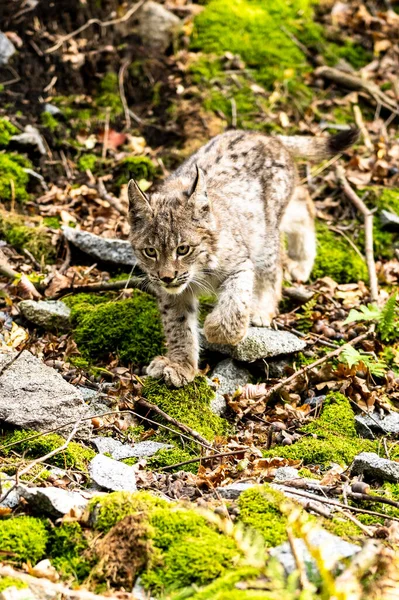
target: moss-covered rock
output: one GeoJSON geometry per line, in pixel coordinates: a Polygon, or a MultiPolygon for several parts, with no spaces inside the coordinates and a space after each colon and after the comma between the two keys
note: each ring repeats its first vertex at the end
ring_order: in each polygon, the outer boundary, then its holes
{"type": "Polygon", "coordinates": [[[265,457],[276,456],[298,460],[302,460],[305,465],[310,464],[329,465],[333,462],[346,465],[350,464],[355,456],[362,451],[375,451],[376,446],[374,442],[357,437],[354,422],[354,416],[348,399],[340,393],[330,393],[324,401],[321,416],[302,428],[303,437],[297,442],[289,446],[279,446],[263,452],[265,457]]]}
{"type": "Polygon", "coordinates": [[[248,489],[240,495],[238,503],[240,511],[239,518],[241,522],[262,534],[267,546],[272,547],[276,546],[283,542],[287,539],[286,529],[287,523],[287,519],[280,509],[281,505],[285,502],[285,498],[282,493],[265,484],[265,485],[248,489]]]}
{"type": "Polygon", "coordinates": [[[366,264],[349,243],[341,236],[329,230],[325,224],[321,223],[317,223],[317,253],[314,267],[311,276],[314,279],[321,278],[327,276],[340,283],[345,283],[356,282],[360,280],[367,281],[368,277],[366,264]]]}
{"type": "Polygon", "coordinates": [[[118,355],[122,363],[138,366],[147,365],[155,356],[164,353],[164,338],[157,304],[154,298],[143,292],[135,290],[130,299],[115,301],[108,301],[106,296],[77,295],[72,299],[64,299],[71,308],[71,316],[74,329],[74,338],[83,357],[93,362],[107,360],[111,354],[118,355]]]}
{"type": "Polygon", "coordinates": [[[52,564],[57,570],[63,578],[67,579],[73,576],[77,581],[82,582],[89,574],[94,561],[89,558],[87,551],[89,547],[89,540],[87,534],[83,530],[80,524],[76,522],[67,522],[58,527],[52,528],[49,533],[47,548],[47,554],[51,559],[52,564]]]}
{"type": "Polygon", "coordinates": [[[156,167],[150,158],[146,156],[128,156],[118,163],[116,170],[117,179],[116,180],[117,185],[120,186],[127,183],[130,177],[134,177],[138,181],[142,179],[149,180],[153,180],[156,174],[156,167]]]}
{"type": "Polygon", "coordinates": [[[5,119],[0,119],[0,146],[7,146],[12,136],[18,134],[18,129],[9,121],[5,119]]]}
{"type": "Polygon", "coordinates": [[[5,520],[0,520],[0,548],[4,557],[11,562],[20,563],[29,562],[33,564],[37,563],[44,555],[46,547],[48,536],[45,525],[42,520],[27,516],[19,516],[5,520]]]}
{"type": "Polygon", "coordinates": [[[0,154],[0,202],[4,201],[8,201],[14,198],[18,201],[24,201],[30,198],[26,189],[29,181],[29,175],[24,169],[32,169],[33,166],[30,160],[21,155],[13,153],[9,153],[5,154],[0,154]]]}
{"type": "Polygon", "coordinates": [[[0,209],[0,237],[4,240],[18,251],[26,250],[30,251],[37,260],[47,262],[54,262],[56,255],[56,249],[51,242],[51,236],[47,231],[45,227],[41,225],[40,219],[30,218],[0,209]]]}
{"type": "MultiPolygon", "coordinates": [[[[37,434],[37,432],[28,430],[16,430],[10,433],[0,434],[0,455],[7,456],[15,452],[24,453],[25,458],[35,458],[43,456],[61,446],[66,442],[61,436],[54,433],[40,436],[33,439],[25,439],[37,434]],[[13,446],[3,447],[9,444],[13,446]]],[[[86,471],[88,463],[96,454],[93,450],[77,442],[71,441],[66,449],[49,458],[47,462],[61,468],[73,468],[86,471]]]]}
{"type": "Polygon", "coordinates": [[[28,587],[26,583],[25,583],[20,580],[10,577],[6,576],[8,577],[0,577],[0,592],[2,592],[7,589],[11,587],[13,587],[19,589],[23,589],[28,587]]]}
{"type": "MultiPolygon", "coordinates": [[[[193,382],[181,388],[173,389],[170,388],[160,381],[150,378],[146,378],[142,392],[142,395],[151,403],[155,404],[170,416],[187,425],[211,441],[215,436],[227,433],[227,422],[219,416],[213,414],[210,408],[210,403],[215,394],[204,377],[197,377],[193,382]]],[[[154,415],[155,420],[162,422],[162,419],[158,415],[154,415]]]]}

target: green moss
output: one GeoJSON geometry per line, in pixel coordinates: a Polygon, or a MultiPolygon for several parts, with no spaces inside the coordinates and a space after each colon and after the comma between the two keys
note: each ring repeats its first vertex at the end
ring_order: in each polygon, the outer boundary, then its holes
{"type": "Polygon", "coordinates": [[[248,489],[240,495],[238,503],[240,511],[239,518],[241,522],[262,534],[267,546],[272,547],[276,546],[283,542],[287,539],[286,529],[287,523],[287,519],[280,510],[281,505],[286,501],[284,495],[266,484],[264,486],[260,486],[248,489]]]}
{"type": "Polygon", "coordinates": [[[44,217],[43,220],[43,224],[47,227],[53,229],[60,229],[61,225],[60,218],[56,216],[52,217],[44,217]]]}
{"type": "Polygon", "coordinates": [[[150,517],[150,522],[154,530],[154,545],[161,553],[158,563],[142,574],[143,585],[154,593],[161,593],[165,591],[192,585],[203,585],[222,575],[239,561],[240,553],[233,539],[216,532],[201,515],[192,510],[171,509],[167,508],[156,510],[150,517]]]}
{"type": "Polygon", "coordinates": [[[95,154],[89,153],[81,156],[78,160],[77,165],[79,170],[85,172],[83,171],[89,170],[93,172],[99,160],[99,159],[95,154]]]}
{"type": "Polygon", "coordinates": [[[91,518],[94,528],[100,531],[105,532],[109,531],[113,526],[125,517],[140,512],[148,512],[158,508],[162,508],[168,506],[167,502],[146,492],[133,493],[125,492],[116,492],[103,496],[94,498],[90,501],[89,508],[91,518]]]}
{"type": "Polygon", "coordinates": [[[50,131],[50,132],[55,133],[59,127],[59,123],[56,117],[52,114],[48,112],[42,112],[40,116],[40,119],[43,126],[50,131]]]}
{"type": "Polygon", "coordinates": [[[104,303],[100,301],[97,306],[93,305],[93,298],[88,299],[86,294],[84,298],[75,297],[72,303],[72,320],[75,327],[74,332],[74,338],[83,357],[91,361],[108,359],[110,354],[118,355],[124,364],[145,365],[158,354],[162,354],[164,349],[164,339],[157,304],[154,298],[145,293],[135,290],[130,299],[104,303]]]}
{"type": "Polygon", "coordinates": [[[72,576],[80,582],[81,582],[89,575],[93,561],[90,561],[85,553],[89,547],[89,543],[87,538],[84,533],[80,524],[76,522],[65,522],[60,527],[56,527],[50,530],[47,547],[47,554],[51,559],[52,564],[62,576],[64,578],[69,578],[72,576]]]}
{"type": "Polygon", "coordinates": [[[316,279],[327,276],[340,283],[356,282],[360,280],[367,281],[368,278],[366,264],[347,241],[341,236],[329,230],[327,226],[322,223],[317,223],[317,241],[318,245],[315,263],[312,273],[312,278],[316,279]]]}
{"type": "MultiPolygon", "coordinates": [[[[252,567],[241,567],[232,572],[227,573],[200,590],[196,587],[192,589],[192,594],[187,589],[172,596],[173,600],[186,600],[188,597],[191,600],[230,600],[237,591],[237,584],[243,583],[247,583],[251,581],[256,580],[259,575],[259,570],[252,567]]],[[[241,600],[246,598],[245,592],[239,590],[239,599],[241,600]]],[[[256,598],[265,598],[264,591],[261,591],[261,596],[256,592],[256,598]]]]}
{"type": "Polygon", "coordinates": [[[330,393],[323,404],[321,416],[301,429],[302,433],[306,434],[297,442],[290,446],[283,446],[275,447],[264,452],[264,457],[276,456],[298,460],[302,460],[305,465],[312,464],[329,465],[332,461],[341,464],[350,464],[355,456],[362,451],[376,451],[376,446],[374,442],[357,437],[354,424],[354,416],[348,400],[341,393],[330,393]]]}
{"type": "MultiPolygon", "coordinates": [[[[7,433],[0,437],[0,455],[9,456],[11,452],[15,452],[24,453],[25,458],[34,458],[43,456],[61,446],[65,443],[65,439],[56,434],[48,434],[25,441],[26,438],[37,434],[37,432],[28,430],[17,430],[10,433],[7,433]],[[16,444],[7,448],[1,447],[8,444],[16,444]]],[[[76,442],[71,441],[66,449],[56,454],[46,462],[62,468],[74,468],[85,471],[88,463],[95,455],[94,451],[76,442]]]]}
{"type": "Polygon", "coordinates": [[[8,577],[0,577],[0,592],[2,592],[7,589],[11,587],[13,587],[19,589],[23,589],[28,587],[28,585],[22,581],[11,577],[6,576],[8,577]]]}
{"type": "MultiPolygon", "coordinates": [[[[147,467],[155,471],[163,467],[164,467],[180,463],[194,458],[193,454],[178,448],[171,449],[164,449],[160,450],[148,460],[147,467]]],[[[168,469],[168,473],[177,472],[181,470],[187,471],[196,474],[198,471],[199,460],[198,462],[186,465],[172,469],[168,469]]]]}
{"type": "Polygon", "coordinates": [[[30,160],[20,155],[13,153],[9,153],[7,154],[0,154],[0,202],[10,200],[14,197],[18,201],[23,201],[28,200],[29,196],[26,190],[29,180],[29,175],[24,169],[28,168],[32,169],[33,166],[30,160]]]}
{"type": "MultiPolygon", "coordinates": [[[[399,188],[368,187],[363,190],[366,204],[371,208],[378,208],[378,213],[374,216],[373,227],[373,240],[375,256],[382,259],[392,259],[395,255],[395,247],[398,247],[399,236],[397,231],[391,231],[382,227],[379,216],[379,212],[383,209],[399,215],[399,188]]],[[[362,229],[360,233],[360,238],[364,246],[364,233],[362,229]]]]}
{"type": "Polygon", "coordinates": [[[356,542],[360,540],[363,534],[362,530],[358,526],[348,519],[338,514],[331,519],[329,518],[323,519],[322,522],[324,529],[337,536],[350,542],[356,542]]]}
{"type": "Polygon", "coordinates": [[[29,250],[36,259],[40,261],[42,260],[46,263],[55,261],[56,256],[56,248],[52,245],[51,238],[45,227],[41,226],[40,221],[33,219],[29,219],[21,215],[0,210],[0,237],[13,247],[18,251],[29,250]]]}
{"type": "Polygon", "coordinates": [[[18,563],[29,562],[34,565],[44,556],[47,540],[47,533],[46,528],[42,520],[27,516],[18,516],[20,517],[11,518],[0,522],[0,547],[3,555],[8,561],[18,563]]]}
{"type": "Polygon", "coordinates": [[[96,105],[99,107],[109,108],[111,115],[117,115],[121,113],[123,109],[122,103],[120,98],[117,74],[111,72],[104,75],[99,85],[97,94],[95,98],[96,105]]]}
{"type": "MultiPolygon", "coordinates": [[[[172,389],[161,382],[151,378],[146,378],[142,392],[143,396],[150,402],[157,405],[170,416],[187,425],[211,441],[217,435],[224,435],[227,431],[227,422],[219,416],[213,414],[209,407],[211,401],[214,397],[214,392],[203,377],[197,377],[193,382],[182,388],[172,389]]],[[[155,415],[154,419],[160,422],[163,420],[155,415]]]]}
{"type": "Polygon", "coordinates": [[[373,57],[372,52],[367,50],[359,44],[350,39],[347,39],[340,45],[336,43],[328,43],[323,49],[323,53],[327,63],[331,66],[336,65],[339,60],[343,59],[350,63],[355,69],[359,69],[363,67],[371,61],[373,57]]]}
{"type": "Polygon", "coordinates": [[[18,129],[9,121],[5,119],[0,119],[0,146],[7,146],[12,136],[18,134],[18,129]]]}
{"type": "Polygon", "coordinates": [[[120,186],[128,181],[130,177],[134,177],[137,181],[143,179],[152,181],[156,174],[156,167],[150,158],[146,156],[131,156],[125,158],[119,162],[116,168],[117,172],[121,172],[121,175],[117,178],[116,183],[120,186]]]}

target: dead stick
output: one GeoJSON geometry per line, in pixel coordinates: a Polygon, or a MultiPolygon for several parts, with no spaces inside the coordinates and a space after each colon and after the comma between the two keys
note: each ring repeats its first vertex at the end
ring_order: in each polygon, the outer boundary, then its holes
{"type": "Polygon", "coordinates": [[[336,170],[337,178],[346,196],[363,215],[364,217],[365,245],[365,253],[370,285],[370,294],[373,302],[378,302],[378,283],[374,258],[373,243],[373,217],[372,213],[358,196],[352,188],[346,178],[344,170],[341,166],[338,166],[336,170]]]}
{"type": "Polygon", "coordinates": [[[302,590],[309,590],[311,587],[309,580],[307,576],[305,563],[303,559],[303,553],[298,552],[295,538],[291,528],[289,527],[286,529],[288,540],[295,563],[298,570],[299,576],[299,580],[302,590]]]}
{"type": "Polygon", "coordinates": [[[60,583],[55,583],[45,578],[38,578],[16,570],[10,566],[2,564],[0,564],[0,577],[8,577],[19,580],[25,583],[39,594],[38,597],[42,597],[47,596],[46,592],[50,594],[52,598],[55,593],[59,597],[64,597],[79,600],[109,600],[116,599],[116,596],[108,596],[98,595],[89,591],[81,589],[71,589],[60,583]]]}
{"type": "Polygon", "coordinates": [[[129,279],[110,282],[106,282],[69,287],[62,289],[53,297],[48,299],[55,299],[69,294],[88,293],[106,291],[115,291],[123,289],[137,288],[144,284],[142,277],[130,277],[129,279]]]}
{"type": "Polygon", "coordinates": [[[123,216],[127,216],[127,211],[122,205],[119,200],[109,193],[106,189],[103,181],[101,177],[98,180],[98,184],[97,188],[101,198],[109,203],[116,210],[123,216]]]}
{"type": "Polygon", "coordinates": [[[124,88],[124,78],[126,69],[129,65],[131,61],[125,60],[122,65],[119,71],[118,79],[119,85],[119,90],[120,96],[124,111],[125,119],[125,125],[127,130],[130,130],[131,126],[131,119],[128,105],[124,88]]]}
{"type": "Polygon", "coordinates": [[[159,415],[167,421],[171,423],[184,432],[189,434],[197,440],[203,445],[212,450],[212,448],[208,440],[203,437],[197,432],[186,425],[178,421],[166,413],[156,405],[153,404],[142,398],[137,398],[136,401],[137,404],[159,415]]]}
{"type": "Polygon", "coordinates": [[[358,336],[352,340],[330,352],[323,357],[310,364],[305,366],[290,376],[282,380],[267,390],[266,394],[261,398],[244,410],[240,418],[240,419],[250,412],[251,412],[254,407],[265,401],[282,388],[293,381],[298,377],[306,373],[310,370],[332,358],[337,356],[342,353],[346,346],[353,346],[369,336],[373,330],[373,326],[365,333],[358,336]]]}
{"type": "Polygon", "coordinates": [[[170,470],[178,467],[199,462],[203,462],[213,460],[214,458],[218,458],[232,456],[245,453],[247,451],[244,449],[238,450],[224,453],[220,453],[214,454],[210,456],[199,456],[194,458],[190,460],[184,461],[173,465],[169,465],[159,468],[160,471],[166,470],[170,470]]]}

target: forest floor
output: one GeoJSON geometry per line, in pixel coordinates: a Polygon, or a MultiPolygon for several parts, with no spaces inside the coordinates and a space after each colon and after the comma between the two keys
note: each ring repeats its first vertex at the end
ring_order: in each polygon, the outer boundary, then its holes
{"type": "MultiPolygon", "coordinates": [[[[399,16],[396,3],[275,1],[272,6],[259,0],[168,1],[162,4],[87,0],[50,3],[15,0],[0,10],[0,450],[0,598],[156,598],[205,600],[388,599],[399,598],[398,528],[399,516],[399,321],[396,292],[399,280],[399,139],[397,134],[399,86],[399,16]],[[271,134],[331,135],[355,125],[362,134],[355,147],[318,165],[299,163],[300,182],[308,188],[317,210],[318,257],[309,283],[285,282],[283,300],[271,334],[278,350],[234,361],[208,347],[202,354],[201,375],[184,389],[174,390],[145,377],[145,367],[165,346],[155,298],[140,289],[140,277],[128,247],[127,182],[133,174],[143,190],[150,190],[211,136],[232,128],[254,129],[271,134]],[[372,229],[373,251],[367,243],[372,229]]],[[[211,295],[201,299],[201,320],[216,301],[211,295]]]]}

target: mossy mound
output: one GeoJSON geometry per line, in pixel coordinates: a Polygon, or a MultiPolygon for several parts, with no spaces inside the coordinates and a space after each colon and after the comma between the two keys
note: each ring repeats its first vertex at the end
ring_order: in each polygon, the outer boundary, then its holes
{"type": "Polygon", "coordinates": [[[77,581],[81,582],[89,575],[93,562],[86,557],[89,546],[89,539],[82,529],[81,525],[76,522],[67,522],[50,530],[48,540],[47,549],[47,553],[51,558],[52,565],[56,568],[63,578],[70,578],[72,575],[77,581]]]}
{"type": "MultiPolygon", "coordinates": [[[[227,433],[227,422],[220,417],[212,413],[210,409],[210,403],[214,396],[214,392],[204,377],[197,377],[193,382],[181,388],[176,389],[172,389],[161,382],[152,378],[146,378],[142,392],[143,397],[160,408],[170,416],[193,429],[209,440],[213,440],[215,436],[222,435],[227,433]]],[[[154,414],[154,419],[162,423],[162,419],[154,414]]]]}
{"type": "Polygon", "coordinates": [[[340,393],[330,393],[324,401],[321,416],[317,419],[302,428],[301,432],[305,435],[297,442],[289,446],[279,446],[263,452],[264,456],[277,456],[297,460],[302,460],[305,465],[310,464],[328,465],[332,462],[348,465],[358,453],[365,451],[376,451],[376,446],[374,442],[357,437],[354,422],[354,416],[348,399],[340,393]]]}
{"type": "Polygon", "coordinates": [[[186,600],[188,597],[191,600],[229,600],[238,594],[239,600],[246,600],[252,598],[265,598],[265,591],[255,591],[251,590],[248,594],[255,594],[255,596],[247,596],[247,592],[243,591],[242,589],[238,590],[237,586],[242,583],[246,584],[256,580],[259,575],[259,570],[253,567],[242,567],[224,575],[200,590],[192,588],[192,591],[187,589],[172,596],[172,600],[186,600]]]}
{"type": "Polygon", "coordinates": [[[89,170],[93,172],[95,171],[96,167],[100,161],[101,159],[97,156],[96,155],[91,153],[86,153],[88,154],[84,154],[78,159],[77,164],[79,171],[83,171],[89,170]]]}
{"type": "Polygon", "coordinates": [[[33,218],[29,218],[2,210],[0,210],[0,237],[18,251],[28,250],[37,260],[47,262],[54,262],[56,255],[56,248],[52,245],[50,236],[45,227],[41,226],[40,221],[33,218]]]}
{"type": "Polygon", "coordinates": [[[48,537],[45,525],[42,520],[27,516],[17,516],[0,522],[0,548],[4,556],[11,562],[20,564],[28,561],[32,564],[37,563],[44,555],[48,537]]]}
{"type": "Polygon", "coordinates": [[[353,248],[343,237],[329,230],[325,224],[321,223],[317,223],[316,227],[317,231],[317,253],[314,267],[311,276],[314,279],[321,278],[327,276],[339,283],[347,283],[356,282],[360,280],[367,281],[368,277],[366,264],[353,248]]]}
{"type": "MultiPolygon", "coordinates": [[[[173,465],[193,459],[193,454],[179,448],[174,448],[172,449],[163,449],[158,451],[155,455],[148,459],[147,466],[150,470],[159,470],[160,468],[173,465]]],[[[197,462],[172,469],[168,469],[168,473],[178,472],[178,471],[182,470],[194,473],[194,474],[198,472],[199,461],[197,462]]]]}
{"type": "Polygon", "coordinates": [[[7,146],[10,141],[12,136],[18,134],[18,129],[9,121],[5,119],[0,119],[0,146],[7,146]]]}
{"type": "Polygon", "coordinates": [[[116,73],[110,72],[104,75],[101,80],[99,85],[97,94],[95,98],[95,102],[97,106],[105,109],[109,109],[112,116],[116,116],[122,113],[123,109],[119,91],[118,76],[116,73]]]}
{"type": "MultiPolygon", "coordinates": [[[[43,456],[61,446],[65,443],[65,439],[55,433],[37,437],[33,439],[25,439],[37,434],[37,432],[28,430],[17,430],[10,433],[6,433],[0,436],[0,455],[7,456],[14,452],[24,453],[25,458],[35,458],[43,456]],[[4,448],[7,444],[14,444],[14,445],[4,448]]],[[[86,471],[88,463],[96,454],[93,450],[77,442],[71,441],[66,449],[49,458],[47,462],[61,468],[73,468],[86,471]]]]}
{"type": "Polygon", "coordinates": [[[21,202],[28,199],[29,195],[26,189],[29,181],[29,174],[23,169],[32,169],[33,166],[30,160],[23,156],[13,153],[9,153],[5,154],[0,154],[0,202],[14,199],[21,202]]]}
{"type": "Polygon", "coordinates": [[[273,547],[279,545],[287,539],[286,529],[287,523],[287,517],[281,512],[280,507],[286,500],[282,493],[265,484],[265,485],[248,489],[240,495],[238,503],[240,511],[240,521],[260,533],[268,547],[273,547]]]}
{"type": "Polygon", "coordinates": [[[154,298],[143,292],[135,290],[130,299],[115,301],[107,301],[107,296],[95,297],[85,294],[75,296],[72,300],[66,298],[66,303],[71,307],[74,330],[74,338],[83,357],[92,362],[106,360],[112,355],[118,355],[122,363],[138,366],[147,365],[155,356],[164,353],[164,338],[157,304],[154,298]]]}
{"type": "Polygon", "coordinates": [[[118,164],[115,170],[116,172],[116,183],[118,187],[128,182],[131,177],[134,177],[138,182],[142,179],[152,181],[156,174],[156,167],[150,158],[145,156],[131,156],[123,159],[118,164]]]}

